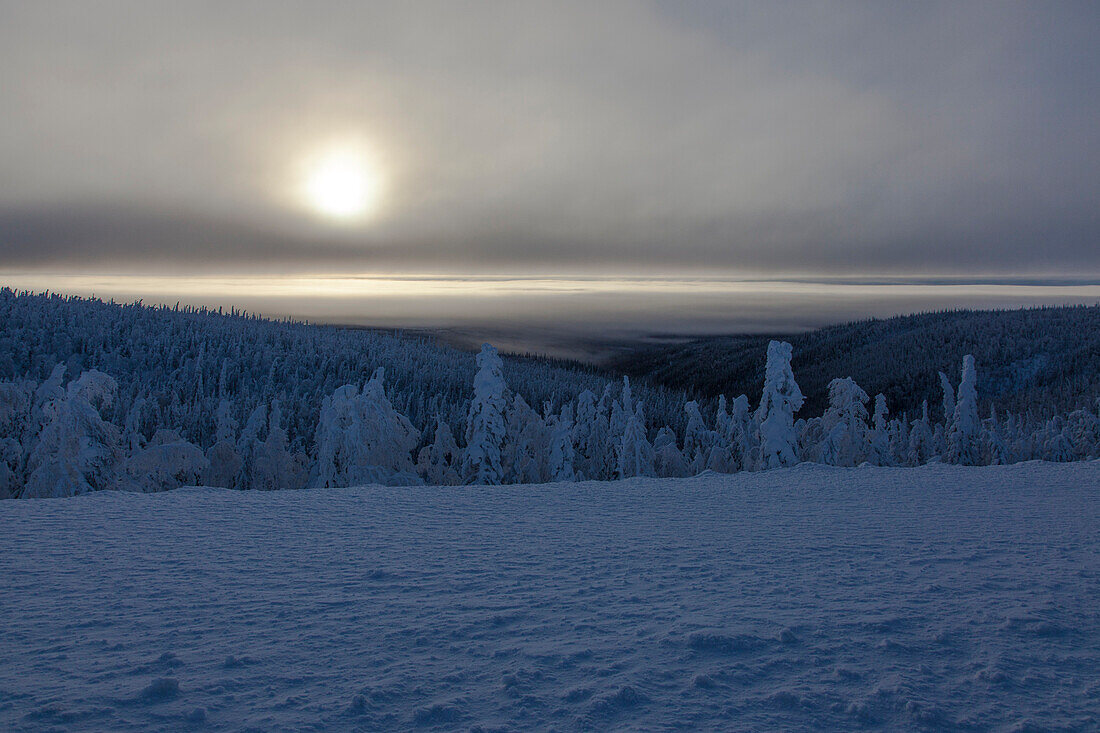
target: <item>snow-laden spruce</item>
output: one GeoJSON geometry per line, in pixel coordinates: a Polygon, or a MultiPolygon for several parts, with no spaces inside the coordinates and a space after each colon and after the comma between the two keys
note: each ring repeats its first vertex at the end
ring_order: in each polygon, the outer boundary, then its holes
{"type": "Polygon", "coordinates": [[[383,388],[384,369],[380,366],[361,391],[354,385],[344,385],[323,403],[318,431],[317,457],[313,485],[321,487],[343,486],[378,483],[417,483],[411,456],[421,437],[409,420],[394,409],[383,388]]]}
{"type": "Polygon", "coordinates": [[[833,379],[829,386],[829,406],[821,420],[823,435],[819,457],[821,463],[842,466],[854,466],[864,461],[870,446],[867,423],[868,413],[866,407],[869,397],[851,378],[833,379]]]}
{"type": "Polygon", "coordinates": [[[505,419],[507,386],[502,375],[502,362],[495,348],[485,343],[477,357],[478,371],[474,380],[474,395],[471,401],[466,430],[466,449],[463,461],[463,474],[468,482],[489,485],[501,484],[504,474],[501,454],[504,441],[506,424],[505,419]]]}
{"type": "Polygon", "coordinates": [[[771,341],[768,346],[763,393],[756,415],[760,437],[757,463],[761,469],[769,469],[792,465],[798,462],[796,450],[796,432],[794,426],[794,415],[804,403],[804,398],[795,380],[791,366],[792,348],[788,342],[771,341]]]}
{"type": "Polygon", "coordinates": [[[982,461],[979,436],[981,425],[978,415],[978,400],[976,384],[977,376],[973,355],[966,355],[964,359],[960,384],[957,391],[956,399],[948,433],[946,458],[948,462],[970,465],[979,465],[982,461]]]}
{"type": "Polygon", "coordinates": [[[20,496],[28,498],[76,495],[98,490],[119,488],[117,468],[121,458],[118,428],[102,419],[99,411],[112,402],[117,386],[115,381],[107,375],[95,370],[84,372],[63,390],[60,385],[65,370],[64,366],[57,366],[44,384],[36,390],[32,418],[35,425],[40,427],[26,456],[26,480],[20,496]]]}
{"type": "MultiPolygon", "coordinates": [[[[1000,412],[991,404],[982,420],[978,367],[971,355],[963,359],[958,387],[941,371],[943,415],[933,417],[926,401],[919,416],[892,415],[884,394],[872,399],[852,378],[837,378],[829,384],[829,406],[819,418],[798,415],[805,401],[793,369],[791,344],[775,341],[769,345],[759,406],[754,412],[746,394],[711,405],[682,397],[678,410],[667,410],[667,393],[649,391],[623,379],[620,387],[605,381],[598,393],[579,375],[575,391],[540,392],[525,371],[514,385],[506,379],[507,362],[487,343],[473,360],[464,392],[442,401],[423,389],[410,398],[409,375],[425,368],[414,351],[386,351],[366,381],[319,379],[304,367],[273,359],[257,382],[265,389],[252,393],[226,356],[216,368],[204,361],[211,352],[231,354],[234,350],[196,325],[188,342],[174,349],[175,387],[152,378],[149,385],[123,387],[109,369],[144,357],[127,349],[127,362],[101,355],[102,367],[70,373],[69,364],[39,359],[41,382],[32,368],[0,385],[0,497],[54,497],[106,490],[151,492],[198,484],[244,489],[339,487],[366,484],[487,484],[689,476],[708,471],[723,473],[762,470],[808,461],[843,466],[912,466],[938,461],[971,465],[1006,464],[1033,459],[1069,461],[1100,457],[1100,419],[1092,405],[1049,419],[1000,412]],[[420,429],[407,411],[432,419],[420,429]]],[[[241,334],[270,327],[269,322],[246,319],[241,334]]],[[[222,316],[207,314],[196,322],[221,324],[222,316]]],[[[0,305],[12,306],[11,292],[0,291],[0,305]]],[[[141,316],[148,310],[133,306],[124,312],[141,316]]],[[[72,312],[81,313],[87,302],[78,301],[72,312]]]]}

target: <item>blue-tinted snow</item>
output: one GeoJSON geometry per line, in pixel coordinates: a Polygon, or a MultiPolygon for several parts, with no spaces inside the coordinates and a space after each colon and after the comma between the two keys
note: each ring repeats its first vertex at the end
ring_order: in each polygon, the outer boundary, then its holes
{"type": "Polygon", "coordinates": [[[0,503],[0,729],[116,730],[595,729],[1096,729],[1100,726],[1100,462],[972,468],[936,465],[907,469],[800,467],[761,473],[595,484],[490,487],[364,488],[266,493],[193,488],[157,495],[106,494],[0,503]]]}

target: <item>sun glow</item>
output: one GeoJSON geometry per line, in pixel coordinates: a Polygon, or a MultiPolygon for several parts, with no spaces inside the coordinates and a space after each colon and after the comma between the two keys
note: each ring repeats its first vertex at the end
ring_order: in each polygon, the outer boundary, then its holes
{"type": "Polygon", "coordinates": [[[302,181],[302,194],[305,202],[314,212],[330,219],[347,222],[363,220],[375,214],[380,203],[382,180],[377,164],[367,152],[358,146],[346,145],[327,148],[307,160],[302,181]]]}

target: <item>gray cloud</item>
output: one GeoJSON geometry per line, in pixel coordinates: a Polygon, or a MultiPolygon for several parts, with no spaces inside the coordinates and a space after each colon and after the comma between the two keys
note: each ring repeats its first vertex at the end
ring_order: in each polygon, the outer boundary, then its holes
{"type": "Polygon", "coordinates": [[[1100,273],[1100,197],[1098,104],[1100,8],[1090,3],[761,4],[748,8],[720,2],[60,3],[0,2],[0,269],[61,268],[304,271],[544,269],[697,268],[765,273],[887,274],[1100,273]],[[289,194],[297,161],[315,145],[352,134],[374,146],[388,181],[382,217],[362,225],[337,227],[311,217],[289,194]]]}

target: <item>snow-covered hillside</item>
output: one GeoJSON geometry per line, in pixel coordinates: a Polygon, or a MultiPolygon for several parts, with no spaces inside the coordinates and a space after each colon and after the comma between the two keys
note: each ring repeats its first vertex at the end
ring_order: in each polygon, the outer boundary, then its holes
{"type": "Polygon", "coordinates": [[[758,473],[549,485],[319,489],[308,492],[190,489],[158,494],[102,492],[66,499],[0,503],[0,728],[7,730],[254,729],[743,729],[961,728],[978,730],[1100,728],[1100,461],[986,467],[844,468],[805,465],[758,473]]]}
{"type": "Polygon", "coordinates": [[[390,485],[527,484],[640,477],[682,478],[709,470],[721,473],[762,470],[810,462],[839,466],[912,466],[935,462],[968,465],[1003,465],[1035,459],[1063,462],[1100,458],[1100,403],[1049,417],[999,412],[993,404],[982,418],[980,369],[972,354],[963,355],[958,381],[940,371],[938,405],[923,401],[919,415],[893,414],[885,394],[870,395],[848,376],[828,383],[828,406],[820,416],[803,416],[806,396],[797,383],[790,342],[769,341],[759,398],[743,394],[704,406],[682,394],[633,387],[624,375],[621,385],[590,373],[539,362],[504,360],[489,343],[473,358],[430,342],[196,309],[169,309],[0,290],[0,499],[62,497],[106,490],[157,492],[194,484],[239,489],[336,488],[378,483],[390,485]]]}
{"type": "MultiPolygon", "coordinates": [[[[828,384],[838,376],[851,377],[871,395],[883,392],[893,412],[919,413],[922,402],[937,391],[937,371],[953,372],[966,353],[974,356],[982,371],[982,415],[992,402],[1000,412],[1030,412],[1049,415],[1093,405],[1100,396],[1100,305],[982,311],[948,310],[838,324],[782,337],[793,345],[792,366],[806,397],[805,414],[820,414],[828,406],[828,384]]],[[[705,338],[681,343],[648,343],[620,351],[607,365],[642,384],[655,383],[704,395],[756,394],[762,384],[764,356],[771,336],[745,334],[705,338]]]]}

